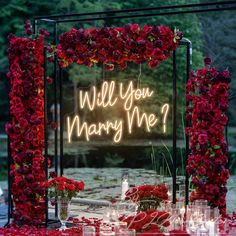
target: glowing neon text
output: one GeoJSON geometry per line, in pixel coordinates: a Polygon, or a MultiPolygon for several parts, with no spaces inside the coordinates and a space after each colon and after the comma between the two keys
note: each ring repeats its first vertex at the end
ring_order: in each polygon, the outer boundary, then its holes
{"type": "MultiPolygon", "coordinates": [[[[137,101],[146,99],[151,97],[154,93],[154,92],[148,88],[134,88],[133,81],[130,82],[125,90],[123,83],[120,83],[117,91],[117,86],[114,81],[110,82],[104,81],[99,92],[95,86],[92,87],[90,92],[80,90],[79,93],[80,109],[83,109],[87,107],[91,112],[96,108],[100,107],[104,109],[108,107],[113,107],[121,101],[123,105],[123,108],[127,115],[127,128],[130,135],[133,131],[135,126],[138,127],[144,126],[147,132],[151,132],[151,128],[155,126],[159,120],[157,116],[153,113],[147,114],[149,113],[141,112],[137,104],[133,104],[137,101]]],[[[121,141],[123,135],[124,125],[124,121],[121,119],[111,120],[107,120],[104,122],[92,123],[88,124],[86,121],[82,121],[77,114],[74,118],[67,117],[67,122],[68,142],[71,142],[74,129],[77,137],[84,135],[87,141],[90,141],[90,137],[93,136],[110,135],[108,134],[113,133],[113,140],[116,144],[121,141]]],[[[161,108],[161,112],[163,115],[162,123],[163,125],[163,133],[166,133],[166,122],[169,110],[169,104],[165,103],[161,108]]]]}

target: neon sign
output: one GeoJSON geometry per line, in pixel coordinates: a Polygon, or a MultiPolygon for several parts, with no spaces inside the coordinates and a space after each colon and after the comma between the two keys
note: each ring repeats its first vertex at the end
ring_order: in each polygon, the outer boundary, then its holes
{"type": "MultiPolygon", "coordinates": [[[[81,110],[87,108],[91,111],[97,108],[105,109],[109,107],[114,107],[118,104],[122,103],[126,116],[127,130],[130,135],[136,127],[140,127],[144,126],[147,132],[151,132],[151,128],[157,125],[160,119],[156,114],[152,113],[141,112],[139,106],[134,102],[147,99],[151,97],[154,93],[154,91],[147,87],[143,88],[134,88],[134,84],[131,80],[125,89],[123,83],[116,84],[115,81],[110,82],[104,81],[99,92],[95,86],[92,87],[91,92],[79,90],[79,105],[81,110]],[[118,95],[116,92],[118,88],[118,95]]],[[[75,115],[74,117],[67,117],[67,126],[68,142],[70,143],[72,139],[73,132],[75,132],[76,136],[80,137],[84,134],[86,140],[90,142],[90,137],[95,136],[108,135],[113,133],[113,141],[118,144],[122,139],[125,126],[123,119],[109,120],[103,122],[91,123],[89,125],[87,121],[82,121],[79,115],[75,115]]],[[[169,110],[169,104],[165,103],[161,108],[160,112],[163,114],[162,125],[163,123],[163,128],[162,132],[166,134],[166,122],[169,110]]]]}

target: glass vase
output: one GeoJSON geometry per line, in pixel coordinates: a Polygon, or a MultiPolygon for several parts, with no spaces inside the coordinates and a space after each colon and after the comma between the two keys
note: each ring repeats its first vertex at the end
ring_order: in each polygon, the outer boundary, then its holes
{"type": "Polygon", "coordinates": [[[143,198],[139,201],[138,208],[138,212],[143,211],[152,210],[156,210],[160,205],[160,200],[156,198],[143,198]]]}
{"type": "Polygon", "coordinates": [[[62,230],[66,229],[66,223],[69,217],[70,213],[70,206],[71,200],[64,198],[59,198],[58,201],[58,219],[59,219],[61,223],[61,227],[60,229],[62,230]]]}

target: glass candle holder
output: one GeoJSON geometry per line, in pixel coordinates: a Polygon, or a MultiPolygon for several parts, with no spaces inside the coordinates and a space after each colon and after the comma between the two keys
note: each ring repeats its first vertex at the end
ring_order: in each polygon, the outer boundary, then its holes
{"type": "Polygon", "coordinates": [[[84,225],[83,228],[83,236],[96,236],[96,230],[94,226],[84,225]]]}

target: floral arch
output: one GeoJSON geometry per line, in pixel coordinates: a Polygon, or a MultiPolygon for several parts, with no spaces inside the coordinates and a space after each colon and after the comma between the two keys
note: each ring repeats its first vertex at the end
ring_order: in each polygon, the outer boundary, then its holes
{"type": "MultiPolygon", "coordinates": [[[[45,167],[50,164],[45,161],[43,150],[45,142],[44,135],[45,118],[44,107],[44,83],[50,79],[44,80],[45,71],[43,65],[45,61],[44,48],[47,48],[48,54],[52,56],[56,56],[61,67],[65,68],[71,63],[83,64],[90,67],[96,64],[104,64],[107,70],[113,70],[115,66],[124,70],[128,62],[141,63],[148,62],[149,67],[153,68],[170,57],[170,52],[176,49],[182,36],[181,32],[172,30],[165,26],[145,26],[140,28],[138,24],[129,24],[124,27],[92,29],[87,30],[81,29],[73,29],[61,35],[59,44],[53,47],[44,44],[44,38],[49,34],[44,30],[39,30],[39,37],[20,38],[10,35],[9,59],[10,69],[8,75],[11,84],[10,105],[11,119],[5,128],[10,138],[10,148],[12,161],[10,173],[13,179],[11,188],[14,207],[13,217],[15,221],[27,224],[38,225],[45,221],[45,190],[42,185],[46,178],[45,167]]],[[[192,123],[192,127],[187,130],[190,136],[192,153],[190,155],[187,169],[189,173],[194,175],[194,183],[197,188],[197,192],[201,198],[206,197],[201,193],[208,188],[210,193],[217,193],[221,200],[219,202],[214,199],[207,199],[215,206],[220,206],[223,213],[225,209],[225,186],[228,175],[225,166],[227,162],[226,153],[226,147],[224,143],[222,133],[226,122],[225,114],[227,102],[227,95],[228,83],[224,79],[228,80],[229,76],[226,72],[220,73],[213,69],[202,69],[192,76],[187,86],[189,94],[187,99],[192,102],[192,106],[188,108],[188,116],[192,123]],[[213,138],[217,135],[219,142],[215,143],[210,141],[207,128],[210,123],[206,123],[203,118],[198,116],[199,103],[202,99],[207,100],[209,95],[212,100],[211,109],[223,119],[210,121],[212,126],[217,125],[219,132],[211,134],[213,138]],[[201,159],[196,159],[204,156],[210,160],[211,156],[210,152],[218,154],[220,163],[211,160],[212,170],[215,173],[220,170],[220,175],[225,177],[223,182],[210,182],[215,176],[206,176],[207,173],[203,171],[201,159]],[[224,105],[215,102],[216,90],[225,101],[224,105]],[[200,88],[200,94],[195,96],[196,88],[200,88]],[[198,133],[194,131],[196,127],[200,129],[198,133]]],[[[26,32],[30,37],[32,33],[30,23],[26,22],[26,32]]],[[[205,109],[200,113],[204,116],[205,109]]]]}

